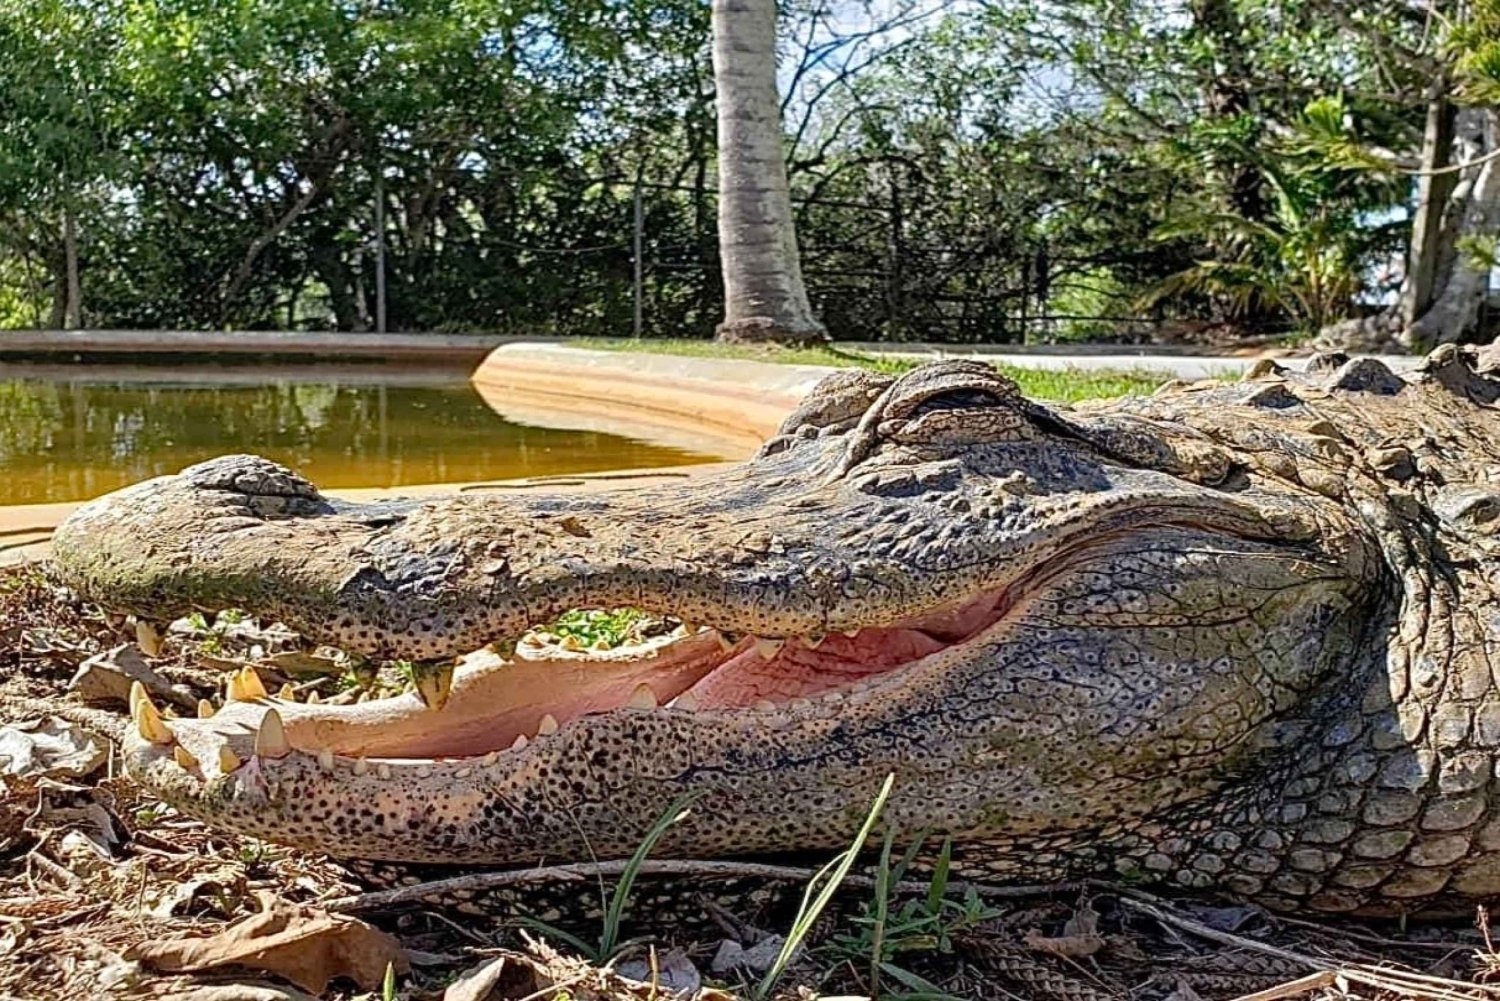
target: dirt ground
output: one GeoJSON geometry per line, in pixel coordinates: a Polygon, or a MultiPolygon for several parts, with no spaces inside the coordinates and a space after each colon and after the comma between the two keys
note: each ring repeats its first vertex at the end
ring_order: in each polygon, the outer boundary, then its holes
{"type": "Polygon", "coordinates": [[[0,571],[0,1000],[164,997],[198,1001],[293,1001],[310,997],[539,1001],[687,997],[711,999],[842,997],[1112,999],[1500,998],[1500,958],[1490,945],[1486,916],[1451,924],[1310,924],[1220,900],[1162,898],[1135,888],[1096,884],[1024,888],[934,887],[897,869],[885,890],[866,873],[851,877],[778,982],[761,988],[819,860],[806,867],[650,860],[627,895],[622,925],[610,930],[605,899],[615,899],[621,866],[567,866],[521,873],[465,873],[349,863],[211,830],[154,800],[115,768],[109,738],[127,724],[123,705],[131,676],[148,677],[162,702],[190,714],[199,698],[219,700],[227,674],[251,662],[271,692],[290,682],[298,696],[345,700],[377,696],[400,679],[341,673],[333,660],[309,660],[286,631],[228,617],[176,626],[155,658],[142,656],[129,623],[112,622],[29,566],[0,571]],[[599,956],[601,934],[626,944],[599,956]]]}

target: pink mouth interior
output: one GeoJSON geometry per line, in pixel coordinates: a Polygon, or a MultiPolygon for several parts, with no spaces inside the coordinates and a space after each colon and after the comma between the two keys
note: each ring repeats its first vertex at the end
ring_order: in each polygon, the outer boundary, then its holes
{"type": "Polygon", "coordinates": [[[990,594],[952,611],[942,612],[890,627],[864,628],[852,637],[841,633],[829,634],[814,649],[799,639],[788,640],[770,660],[762,656],[752,644],[742,644],[689,689],[701,708],[744,708],[762,701],[779,703],[837,690],[902,667],[972,637],[998,620],[1004,612],[1004,594],[990,594]]]}
{"type": "Polygon", "coordinates": [[[519,738],[533,739],[548,725],[562,726],[587,715],[655,705],[683,711],[763,710],[847,688],[900,669],[976,636],[1003,618],[1011,608],[1008,593],[1003,591],[888,627],[867,627],[854,634],[787,640],[777,648],[750,636],[728,645],[713,629],[606,653],[520,652],[508,659],[486,651],[468,657],[456,674],[448,701],[439,709],[429,709],[414,695],[344,706],[289,704],[281,707],[288,737],[295,747],[332,750],[337,755],[409,759],[465,758],[510,749],[519,738]],[[649,703],[641,705],[638,698],[649,688],[649,703]]]}

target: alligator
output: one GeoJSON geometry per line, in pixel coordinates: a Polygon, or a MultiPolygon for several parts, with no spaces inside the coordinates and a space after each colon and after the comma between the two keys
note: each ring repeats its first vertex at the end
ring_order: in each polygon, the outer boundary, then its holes
{"type": "Polygon", "coordinates": [[[482,865],[627,857],[672,804],[695,800],[655,847],[660,856],[716,858],[833,851],[849,843],[889,775],[895,778],[881,821],[907,837],[949,842],[953,872],[989,882],[1105,878],[1216,892],[1288,911],[1384,915],[1465,911],[1500,892],[1500,354],[1444,346],[1403,377],[1375,359],[1319,355],[1300,374],[1261,362],[1240,383],[1169,384],[1153,395],[1067,407],[1035,403],[987,364],[950,359],[891,376],[851,370],[828,376],[751,461],[678,483],[589,494],[479,494],[367,504],[340,503],[282,466],[249,455],[218,458],[86,504],[59,528],[52,543],[61,580],[110,610],[160,622],[197,610],[244,609],[358,657],[415,664],[416,692],[340,707],[268,697],[254,673],[233,678],[228,703],[201,719],[166,718],[144,695],[133,699],[127,770],[167,802],[216,826],[349,858],[482,865]],[[569,608],[633,606],[682,620],[676,632],[611,652],[537,647],[516,640],[569,608]]]}

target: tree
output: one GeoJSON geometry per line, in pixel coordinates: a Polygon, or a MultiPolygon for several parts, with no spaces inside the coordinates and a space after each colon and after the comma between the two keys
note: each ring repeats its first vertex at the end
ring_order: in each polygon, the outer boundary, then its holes
{"type": "Polygon", "coordinates": [[[719,246],[725,294],[725,316],[716,333],[720,340],[743,342],[814,343],[827,339],[823,325],[814,318],[802,277],[785,161],[776,82],[776,0],[714,0],[712,7],[713,60],[717,110],[719,189],[719,246]]]}

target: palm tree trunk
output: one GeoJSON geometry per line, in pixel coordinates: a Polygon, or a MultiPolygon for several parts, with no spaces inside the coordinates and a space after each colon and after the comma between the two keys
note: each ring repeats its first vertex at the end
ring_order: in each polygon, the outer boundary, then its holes
{"type": "Polygon", "coordinates": [[[63,236],[65,292],[62,321],[62,328],[71,330],[80,328],[82,324],[81,309],[81,289],[76,221],[72,208],[68,206],[63,209],[63,236]]]}
{"type": "Polygon", "coordinates": [[[826,330],[813,316],[801,275],[783,148],[775,76],[776,0],[712,0],[713,56],[717,104],[720,256],[725,290],[725,317],[716,334],[721,341],[806,343],[827,340],[826,330]]]}

